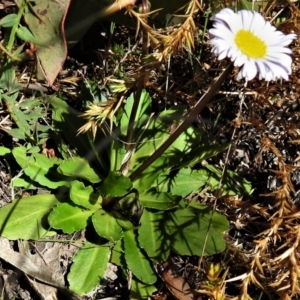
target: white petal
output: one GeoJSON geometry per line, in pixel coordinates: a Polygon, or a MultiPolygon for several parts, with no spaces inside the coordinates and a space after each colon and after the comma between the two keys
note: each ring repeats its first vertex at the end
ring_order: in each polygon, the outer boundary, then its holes
{"type": "Polygon", "coordinates": [[[292,54],[292,50],[288,48],[283,47],[276,45],[277,46],[272,46],[268,47],[268,54],[266,55],[277,55],[281,53],[292,54]]]}
{"type": "Polygon", "coordinates": [[[214,28],[210,29],[209,32],[213,37],[215,37],[223,39],[233,39],[234,36],[230,30],[225,27],[220,29],[214,28]]]}
{"type": "Polygon", "coordinates": [[[259,34],[264,27],[266,26],[266,22],[262,16],[262,15],[259,14],[255,12],[252,14],[254,14],[253,21],[251,25],[250,30],[255,34],[259,34]]]}
{"type": "Polygon", "coordinates": [[[243,28],[243,29],[248,30],[250,29],[253,19],[253,13],[252,13],[248,10],[242,10],[237,13],[240,15],[240,16],[242,20],[243,28]]]}
{"type": "Polygon", "coordinates": [[[261,78],[265,78],[269,69],[268,66],[266,69],[266,65],[261,61],[257,61],[256,64],[260,79],[261,78]]]}
{"type": "Polygon", "coordinates": [[[284,47],[289,45],[293,40],[294,39],[296,39],[296,35],[294,34],[288,34],[290,35],[283,36],[281,40],[277,42],[279,43],[277,44],[279,44],[284,47]]]}
{"type": "Polygon", "coordinates": [[[218,60],[221,60],[227,57],[227,51],[224,51],[220,53],[218,57],[218,60]]]}
{"type": "Polygon", "coordinates": [[[280,65],[275,64],[277,63],[267,62],[269,63],[265,63],[267,69],[267,73],[265,77],[263,78],[267,81],[279,79],[283,79],[288,80],[288,77],[289,73],[280,65]]]}
{"type": "Polygon", "coordinates": [[[291,66],[287,66],[287,65],[280,63],[282,62],[274,61],[276,62],[272,61],[273,62],[268,61],[268,63],[267,63],[271,70],[275,70],[273,71],[276,72],[276,70],[283,70],[287,75],[291,74],[291,66]]]}
{"type": "Polygon", "coordinates": [[[286,80],[288,80],[288,76],[289,74],[286,70],[282,68],[278,65],[274,64],[270,65],[269,63],[270,69],[274,75],[274,80],[276,79],[280,79],[282,78],[286,80]]]}
{"type": "Polygon", "coordinates": [[[291,66],[289,66],[282,64],[281,63],[277,61],[278,62],[274,61],[269,61],[265,63],[269,66],[269,67],[271,70],[275,70],[279,68],[280,68],[280,69],[285,71],[285,73],[290,74],[291,74],[291,66]]]}
{"type": "Polygon", "coordinates": [[[244,63],[245,65],[246,60],[245,55],[240,55],[239,58],[238,56],[234,62],[234,66],[239,67],[243,65],[244,63]]]}
{"type": "Polygon", "coordinates": [[[236,48],[238,47],[230,47],[228,50],[227,58],[228,57],[232,59],[233,58],[235,59],[238,55],[238,51],[240,51],[236,48]]]}
{"type": "Polygon", "coordinates": [[[232,10],[228,8],[224,8],[226,9],[223,9],[213,17],[212,16],[211,20],[216,20],[218,24],[219,20],[220,20],[224,22],[232,32],[236,33],[236,27],[238,26],[239,28],[242,27],[241,21],[237,14],[232,11],[232,10]]]}
{"type": "Polygon", "coordinates": [[[278,31],[274,31],[276,32],[266,29],[262,30],[260,30],[255,32],[256,35],[261,39],[265,41],[267,45],[275,45],[279,43],[277,42],[285,36],[280,32],[278,31]]]}
{"type": "Polygon", "coordinates": [[[248,81],[252,80],[256,75],[258,70],[257,69],[257,68],[254,62],[252,61],[250,61],[244,65],[243,68],[244,69],[243,72],[245,79],[248,81]]]}
{"type": "Polygon", "coordinates": [[[292,61],[292,60],[291,56],[284,53],[274,53],[276,54],[271,53],[267,56],[266,60],[270,60],[275,61],[281,64],[287,65],[291,65],[292,61]]]}

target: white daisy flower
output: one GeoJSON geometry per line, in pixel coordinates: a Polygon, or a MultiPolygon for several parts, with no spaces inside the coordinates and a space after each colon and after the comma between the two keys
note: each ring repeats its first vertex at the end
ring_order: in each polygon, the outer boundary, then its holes
{"type": "Polygon", "coordinates": [[[237,81],[244,77],[246,81],[252,80],[258,73],[260,79],[264,79],[267,81],[279,79],[289,80],[287,76],[291,74],[291,65],[292,61],[291,57],[292,51],[286,47],[296,38],[296,34],[290,34],[286,35],[279,31],[262,17],[259,13],[246,10],[241,10],[236,13],[226,7],[210,19],[214,21],[213,28],[208,31],[213,38],[208,42],[213,45],[212,52],[217,55],[219,60],[229,57],[236,67],[242,67],[237,77],[237,81]]]}

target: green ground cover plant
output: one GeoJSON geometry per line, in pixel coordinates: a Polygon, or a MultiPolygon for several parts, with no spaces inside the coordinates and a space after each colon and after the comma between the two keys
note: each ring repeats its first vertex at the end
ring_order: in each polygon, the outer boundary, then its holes
{"type": "MultiPolygon", "coordinates": [[[[128,125],[134,99],[133,94],[129,97],[122,113],[114,125],[115,138],[106,137],[102,131],[97,131],[94,140],[91,133],[77,136],[77,131],[83,120],[75,117],[79,115],[58,97],[49,99],[52,107],[53,131],[59,136],[57,142],[63,158],[54,158],[32,151],[23,146],[16,147],[11,151],[6,148],[0,148],[7,159],[15,159],[24,173],[11,184],[25,188],[43,186],[54,191],[52,195],[36,195],[16,200],[0,209],[1,235],[10,239],[39,240],[53,234],[53,230],[60,230],[68,234],[88,228],[91,223],[95,231],[102,239],[100,243],[87,242],[77,254],[68,276],[70,288],[80,295],[90,292],[104,274],[109,260],[122,267],[125,274],[127,268],[131,269],[136,280],[144,285],[153,285],[157,279],[151,263],[161,263],[173,252],[183,255],[211,255],[225,250],[225,242],[222,235],[228,228],[228,220],[218,212],[214,212],[207,206],[194,201],[186,202],[184,197],[206,186],[212,191],[217,190],[222,171],[201,162],[227,148],[228,144],[220,146],[214,138],[201,130],[190,127],[146,170],[132,180],[131,176],[136,169],[170,137],[169,128],[183,108],[169,109],[149,122],[151,99],[148,93],[143,89],[133,129],[141,136],[138,143],[127,152],[123,143],[128,125]],[[70,158],[68,152],[64,151],[71,144],[77,153],[70,158]],[[78,272],[85,266],[86,272],[78,272]]],[[[222,194],[248,194],[252,188],[249,183],[232,172],[227,172],[223,180],[222,194]]]]}

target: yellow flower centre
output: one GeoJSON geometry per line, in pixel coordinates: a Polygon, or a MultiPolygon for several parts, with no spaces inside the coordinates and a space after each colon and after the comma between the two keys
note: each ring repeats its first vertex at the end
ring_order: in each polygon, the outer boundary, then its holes
{"type": "Polygon", "coordinates": [[[234,40],[237,46],[240,50],[242,53],[251,58],[264,58],[266,55],[267,51],[267,47],[265,42],[258,37],[254,35],[251,31],[240,29],[236,34],[234,40]]]}

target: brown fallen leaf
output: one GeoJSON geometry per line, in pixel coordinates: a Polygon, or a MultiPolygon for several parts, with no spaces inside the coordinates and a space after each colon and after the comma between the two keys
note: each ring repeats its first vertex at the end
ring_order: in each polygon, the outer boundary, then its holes
{"type": "MultiPolygon", "coordinates": [[[[63,286],[65,285],[64,280],[63,274],[60,270],[60,258],[61,244],[57,243],[52,243],[52,247],[42,252],[38,251],[36,254],[32,254],[29,247],[29,243],[26,241],[19,241],[18,244],[20,253],[25,255],[42,270],[49,272],[48,276],[52,278],[58,283],[63,286]]],[[[50,300],[57,299],[57,289],[54,287],[44,283],[36,281],[34,278],[31,278],[25,274],[29,282],[41,299],[46,300],[50,300]]],[[[47,243],[50,244],[50,242],[47,243]]]]}
{"type": "Polygon", "coordinates": [[[0,239],[0,257],[4,260],[17,268],[23,272],[27,275],[48,285],[54,287],[62,294],[68,299],[73,300],[80,300],[81,298],[66,288],[62,283],[61,279],[58,279],[57,276],[53,276],[51,268],[49,266],[45,265],[42,267],[33,262],[31,259],[24,254],[14,251],[11,247],[8,240],[2,237],[0,239]]]}
{"type": "Polygon", "coordinates": [[[195,300],[194,294],[188,283],[186,281],[178,272],[176,266],[172,263],[170,259],[169,260],[165,262],[162,264],[163,268],[163,272],[159,272],[160,277],[162,278],[165,283],[167,287],[174,297],[178,300],[195,300]]]}
{"type": "MultiPolygon", "coordinates": [[[[35,53],[37,60],[37,78],[41,80],[46,79],[50,87],[52,86],[63,65],[67,55],[67,46],[64,29],[64,24],[67,12],[70,4],[70,0],[51,1],[35,0],[35,5],[29,4],[31,3],[27,1],[28,9],[24,14],[25,21],[36,40],[34,43],[35,49],[35,53]]],[[[19,6],[22,2],[19,0],[17,2],[19,6]]]]}

